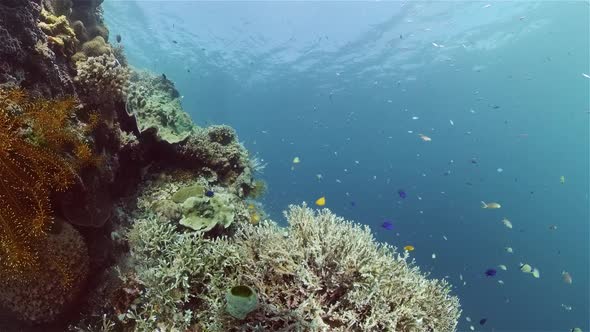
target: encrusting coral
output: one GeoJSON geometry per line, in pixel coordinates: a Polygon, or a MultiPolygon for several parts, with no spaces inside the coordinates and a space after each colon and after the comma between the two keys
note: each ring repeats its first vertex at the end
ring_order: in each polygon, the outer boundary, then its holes
{"type": "Polygon", "coordinates": [[[450,294],[450,286],[444,281],[426,279],[417,268],[407,261],[409,254],[399,255],[391,245],[376,243],[367,226],[361,226],[339,218],[326,209],[317,212],[303,205],[290,207],[286,215],[290,225],[286,230],[269,221],[261,222],[257,227],[244,222],[233,237],[209,239],[196,232],[179,231],[173,222],[151,217],[136,220],[129,234],[130,243],[135,270],[144,290],[134,301],[135,305],[118,318],[135,331],[160,330],[249,331],[454,331],[460,314],[459,300],[450,294]],[[226,312],[225,293],[236,285],[248,286],[258,294],[259,302],[257,308],[243,319],[235,319],[226,312]],[[152,258],[158,252],[158,261],[152,258]]]}

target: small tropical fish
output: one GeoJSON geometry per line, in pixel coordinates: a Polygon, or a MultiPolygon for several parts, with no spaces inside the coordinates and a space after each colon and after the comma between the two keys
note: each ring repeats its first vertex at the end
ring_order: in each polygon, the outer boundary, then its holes
{"type": "Polygon", "coordinates": [[[249,210],[254,210],[255,208],[255,206],[253,204],[249,204],[248,207],[249,210]]]}
{"type": "Polygon", "coordinates": [[[316,174],[316,177],[318,181],[321,181],[323,178],[322,174],[316,174]]]}
{"type": "Polygon", "coordinates": [[[581,328],[575,327],[576,328],[572,328],[571,331],[572,332],[583,332],[581,328]]]}
{"type": "Polygon", "coordinates": [[[418,134],[421,139],[426,142],[429,142],[433,140],[431,138],[427,136],[422,134],[418,134]]]}
{"type": "Polygon", "coordinates": [[[251,214],[250,223],[254,225],[258,224],[260,220],[260,216],[257,213],[253,213],[251,214]]]}
{"type": "Polygon", "coordinates": [[[550,225],[549,228],[551,230],[557,230],[558,226],[557,228],[557,225],[550,225]]]}
{"type": "Polygon", "coordinates": [[[301,163],[300,162],[300,158],[298,157],[294,157],[293,161],[291,161],[295,164],[301,163]]]}
{"type": "Polygon", "coordinates": [[[540,271],[536,268],[534,268],[532,272],[533,277],[538,278],[540,277],[540,271]]]}
{"type": "Polygon", "coordinates": [[[504,285],[504,281],[502,280],[498,280],[498,283],[502,285],[504,285]]]}
{"type": "Polygon", "coordinates": [[[505,265],[501,264],[497,266],[499,267],[499,268],[506,271],[507,269],[507,267],[505,265]]]}
{"type": "Polygon", "coordinates": [[[505,251],[509,253],[513,253],[513,249],[510,247],[505,247],[505,251]]]}
{"type": "Polygon", "coordinates": [[[122,35],[118,34],[117,33],[116,38],[117,43],[120,43],[122,38],[121,37],[121,36],[122,35]]]}
{"type": "Polygon", "coordinates": [[[398,195],[401,197],[399,198],[405,199],[407,197],[407,193],[402,189],[400,189],[399,191],[398,189],[398,195]]]}
{"type": "Polygon", "coordinates": [[[586,78],[590,78],[590,75],[583,73],[582,72],[582,76],[586,78]]]}
{"type": "Polygon", "coordinates": [[[573,281],[571,275],[566,271],[562,271],[562,280],[567,284],[572,284],[573,281]]]}
{"type": "Polygon", "coordinates": [[[454,126],[454,121],[453,120],[449,120],[449,121],[452,126],[454,126]]]}
{"type": "Polygon", "coordinates": [[[404,250],[409,251],[413,251],[415,249],[414,246],[410,245],[406,245],[405,247],[404,245],[404,250]]]}
{"type": "Polygon", "coordinates": [[[482,318],[479,322],[479,324],[483,326],[487,321],[487,319],[486,318],[482,318]]]}
{"type": "Polygon", "coordinates": [[[491,268],[489,269],[487,269],[484,273],[486,276],[491,277],[495,276],[497,273],[497,271],[495,269],[491,268]]]}
{"type": "Polygon", "coordinates": [[[528,264],[526,264],[520,263],[520,270],[525,273],[531,273],[532,271],[532,267],[528,264]]]}
{"type": "Polygon", "coordinates": [[[209,197],[213,197],[214,196],[214,192],[212,190],[208,190],[205,192],[205,196],[209,197]]]}
{"type": "Polygon", "coordinates": [[[512,224],[508,219],[504,217],[502,220],[502,222],[507,228],[511,229],[513,228],[512,224]]]}
{"type": "Polygon", "coordinates": [[[320,206],[324,206],[326,204],[326,200],[324,196],[323,196],[319,198],[315,201],[316,206],[317,205],[320,206]]]}
{"type": "Polygon", "coordinates": [[[467,315],[466,320],[467,322],[471,322],[472,321],[470,317],[468,316],[467,315]]]}
{"type": "Polygon", "coordinates": [[[392,222],[387,220],[382,223],[381,227],[387,230],[393,230],[394,228],[394,226],[392,222]]]}
{"type": "Polygon", "coordinates": [[[561,175],[563,176],[560,176],[560,182],[561,184],[565,184],[565,176],[561,175]]]}
{"type": "Polygon", "coordinates": [[[498,203],[494,202],[486,203],[483,201],[481,201],[482,205],[482,208],[487,209],[497,209],[501,208],[501,205],[498,203]]]}

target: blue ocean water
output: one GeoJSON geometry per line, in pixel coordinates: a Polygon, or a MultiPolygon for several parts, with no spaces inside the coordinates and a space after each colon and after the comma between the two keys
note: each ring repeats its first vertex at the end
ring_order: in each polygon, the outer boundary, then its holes
{"type": "Polygon", "coordinates": [[[589,213],[590,153],[590,77],[589,13],[589,1],[365,2],[124,1],[108,0],[104,3],[106,21],[112,35],[120,34],[131,64],[172,78],[183,97],[183,106],[199,126],[224,123],[233,126],[249,151],[269,164],[261,176],[270,188],[262,200],[272,219],[285,223],[281,212],[289,205],[326,197],[326,207],[343,217],[371,226],[377,239],[401,247],[413,244],[416,264],[436,278],[448,278],[464,309],[458,329],[484,331],[568,331],[575,326],[590,331],[590,217],[589,213]],[[540,279],[519,271],[520,262],[539,268],[540,279]],[[501,209],[482,209],[480,201],[501,203],[501,209]],[[573,284],[562,282],[562,271],[570,272],[573,284]],[[499,270],[494,278],[483,275],[488,267],[499,270]],[[380,227],[384,220],[393,221],[393,231],[380,227]],[[514,224],[511,230],[500,221],[505,217],[514,224]],[[400,198],[398,190],[405,190],[407,198],[400,198]],[[300,157],[301,163],[293,164],[293,157],[300,157]],[[506,252],[505,247],[513,247],[513,255],[506,252]],[[425,142],[419,134],[432,139],[425,142]]]}

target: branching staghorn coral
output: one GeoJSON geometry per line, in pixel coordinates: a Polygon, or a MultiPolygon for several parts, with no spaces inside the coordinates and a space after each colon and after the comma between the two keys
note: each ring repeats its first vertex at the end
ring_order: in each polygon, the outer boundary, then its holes
{"type": "Polygon", "coordinates": [[[389,245],[376,243],[368,228],[339,218],[326,209],[317,212],[304,206],[290,206],[286,216],[291,227],[283,229],[268,221],[255,226],[247,224],[232,238],[207,239],[195,232],[179,232],[173,222],[167,222],[150,217],[136,221],[129,236],[137,276],[144,284],[146,292],[137,299],[137,306],[123,317],[127,323],[135,324],[135,331],[162,329],[191,329],[216,332],[227,331],[426,331],[454,331],[460,314],[459,300],[449,294],[450,288],[446,281],[429,280],[414,266],[407,261],[408,254],[400,255],[389,245]],[[224,293],[235,285],[245,285],[253,288],[259,296],[259,308],[242,320],[233,319],[225,310],[224,293]]]}

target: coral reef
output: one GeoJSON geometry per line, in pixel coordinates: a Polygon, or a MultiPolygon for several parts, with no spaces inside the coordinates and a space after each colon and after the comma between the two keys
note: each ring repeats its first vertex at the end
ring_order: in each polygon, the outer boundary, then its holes
{"type": "Polygon", "coordinates": [[[131,81],[127,107],[129,112],[136,116],[138,126],[140,131],[145,131],[151,128],[156,129],[158,137],[163,140],[170,143],[176,143],[184,140],[197,129],[188,114],[183,111],[180,101],[180,96],[173,83],[163,76],[156,76],[144,71],[134,71],[131,77],[131,81]]]}
{"type": "Polygon", "coordinates": [[[39,1],[6,0],[0,3],[0,87],[9,88],[19,87],[27,89],[32,95],[50,97],[62,95],[74,95],[74,90],[69,59],[50,50],[47,37],[38,25],[40,19],[42,7],[39,1]]]}
{"type": "MultiPolygon", "coordinates": [[[[0,196],[5,205],[0,210],[0,285],[6,290],[0,297],[0,305],[8,305],[14,308],[17,314],[31,320],[46,320],[61,312],[62,306],[56,306],[48,312],[31,314],[26,312],[27,308],[16,306],[15,301],[25,301],[14,297],[16,293],[23,292],[37,283],[44,285],[55,282],[55,274],[42,274],[52,280],[41,279],[40,271],[56,271],[65,276],[76,275],[76,279],[69,278],[64,284],[64,289],[78,288],[84,279],[82,273],[75,273],[58,252],[55,257],[50,257],[58,244],[49,238],[54,219],[52,205],[50,200],[52,192],[66,190],[76,181],[78,172],[94,158],[92,153],[79,153],[89,148],[72,123],[70,117],[75,109],[75,101],[71,99],[55,100],[31,99],[19,90],[0,90],[0,178],[0,196]]],[[[50,299],[42,297],[30,303],[46,308],[50,299]]]]}
{"type": "Polygon", "coordinates": [[[234,183],[240,175],[247,172],[250,176],[251,172],[249,165],[248,155],[246,149],[237,141],[237,137],[235,132],[230,126],[220,125],[200,129],[190,136],[186,142],[178,147],[179,152],[186,163],[192,165],[193,169],[198,169],[209,168],[215,170],[219,181],[227,183],[234,183]]]}
{"type": "Polygon", "coordinates": [[[104,54],[99,56],[93,56],[89,57],[85,60],[77,62],[77,75],[75,79],[79,87],[92,102],[97,104],[106,103],[112,103],[113,100],[123,100],[125,96],[130,73],[128,68],[122,66],[112,54],[104,54]]]}
{"type": "Polygon", "coordinates": [[[137,277],[145,290],[135,301],[136,305],[119,318],[126,324],[130,324],[135,331],[186,329],[215,331],[454,331],[460,312],[458,299],[449,295],[450,287],[445,281],[427,280],[414,265],[407,262],[407,254],[401,255],[390,245],[376,243],[368,228],[338,218],[326,209],[316,212],[304,206],[290,206],[286,216],[291,227],[283,229],[270,222],[264,222],[257,226],[242,224],[237,234],[231,238],[208,239],[195,232],[180,232],[172,222],[152,217],[137,219],[132,227],[129,236],[137,277]],[[226,312],[225,293],[235,285],[246,285],[259,294],[259,307],[242,319],[235,319],[226,312]],[[153,253],[162,253],[158,261],[153,260],[153,253]]]}
{"type": "Polygon", "coordinates": [[[24,320],[39,323],[53,320],[65,311],[79,295],[86,281],[89,264],[86,246],[80,235],[73,227],[66,223],[60,223],[57,231],[49,233],[43,244],[45,250],[39,254],[40,267],[36,272],[34,278],[12,279],[8,281],[0,281],[0,305],[4,305],[24,320]]]}
{"type": "Polygon", "coordinates": [[[83,331],[454,331],[460,311],[457,298],[450,295],[446,281],[428,280],[408,258],[389,245],[377,244],[367,228],[338,218],[328,210],[314,211],[304,206],[291,206],[286,215],[290,227],[282,228],[266,218],[262,204],[253,200],[265,193],[266,183],[253,177],[266,167],[262,160],[249,155],[230,126],[196,127],[182,108],[180,95],[168,78],[129,70],[122,45],[110,46],[108,30],[102,20],[101,0],[3,0],[0,4],[0,199],[4,204],[0,213],[0,331],[23,331],[22,325],[7,324],[5,308],[26,324],[53,323],[60,318],[57,330],[73,329],[83,331]],[[67,321],[67,313],[75,303],[80,322],[67,321]],[[236,295],[250,305],[236,312],[236,295]]]}
{"type": "Polygon", "coordinates": [[[59,51],[64,57],[71,57],[76,51],[78,41],[76,38],[74,31],[70,26],[66,16],[55,16],[45,10],[41,10],[41,21],[38,25],[47,36],[50,46],[53,47],[54,51],[59,51]]]}

